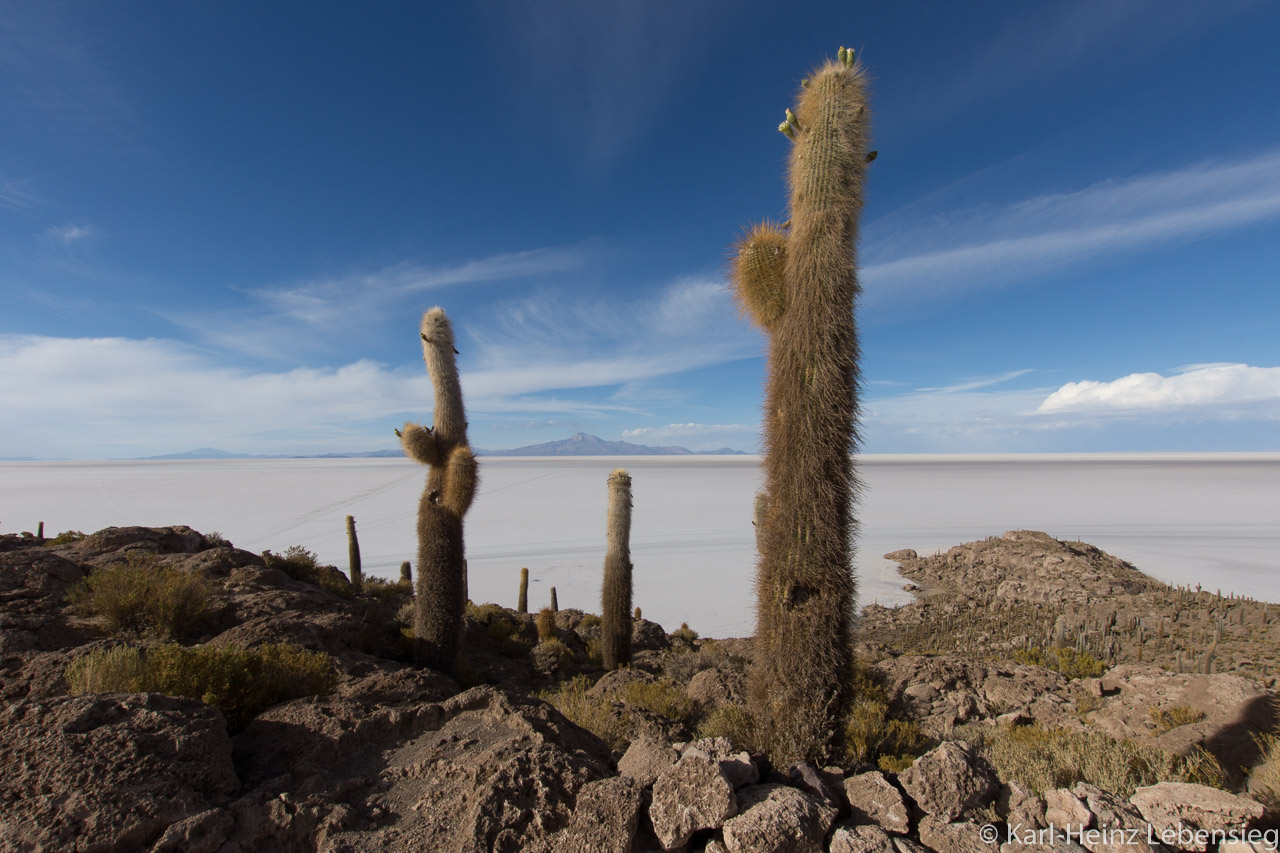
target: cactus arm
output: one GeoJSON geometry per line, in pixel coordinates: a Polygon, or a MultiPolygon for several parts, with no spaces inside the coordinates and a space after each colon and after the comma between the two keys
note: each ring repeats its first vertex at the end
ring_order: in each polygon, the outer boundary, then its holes
{"type": "Polygon", "coordinates": [[[444,310],[436,306],[424,314],[420,329],[424,361],[431,378],[435,395],[434,432],[444,451],[466,441],[466,422],[459,377],[454,356],[457,352],[451,327],[444,310]]]}
{"type": "Polygon", "coordinates": [[[435,435],[430,427],[425,427],[406,421],[403,430],[396,430],[397,435],[407,456],[420,464],[429,465],[437,465],[442,461],[440,449],[435,435]]]}
{"type": "Polygon", "coordinates": [[[464,516],[472,504],[478,483],[478,467],[476,459],[470,447],[466,445],[459,445],[452,450],[447,461],[443,485],[442,502],[445,507],[459,516],[464,516]]]}
{"type": "Polygon", "coordinates": [[[787,236],[781,227],[766,221],[752,228],[734,245],[735,251],[730,263],[730,283],[739,304],[741,312],[763,330],[768,331],[786,310],[786,296],[784,278],[787,236]]]}

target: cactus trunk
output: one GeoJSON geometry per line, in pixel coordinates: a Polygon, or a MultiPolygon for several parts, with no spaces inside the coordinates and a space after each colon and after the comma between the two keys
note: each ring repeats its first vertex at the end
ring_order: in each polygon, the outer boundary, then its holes
{"type": "Polygon", "coordinates": [[[866,164],[875,156],[867,151],[869,120],[863,70],[842,47],[840,61],[828,63],[808,79],[784,125],[790,138],[790,226],[761,225],[744,235],[730,276],[743,311],[769,335],[768,379],[764,417],[765,489],[757,503],[757,631],[749,694],[757,735],[776,767],[804,760],[821,763],[831,757],[840,740],[840,721],[847,708],[852,661],[850,634],[855,592],[852,559],[856,525],[851,504],[859,491],[851,456],[857,445],[858,343],[854,311],[858,291],[855,252],[866,164]]]}
{"type": "Polygon", "coordinates": [[[352,586],[357,590],[362,589],[362,568],[359,544],[356,532],[354,516],[347,515],[345,519],[349,550],[349,576],[352,586]]]}
{"type": "Polygon", "coordinates": [[[553,613],[559,611],[558,602],[558,598],[556,589],[553,585],[550,589],[550,608],[553,613]]]}
{"type": "Polygon", "coordinates": [[[528,595],[529,573],[528,568],[525,567],[520,569],[520,581],[517,606],[517,611],[521,613],[528,613],[528,595]]]}
{"type": "Polygon", "coordinates": [[[427,482],[419,504],[418,531],[418,573],[415,596],[415,654],[418,665],[453,675],[455,669],[466,594],[463,519],[474,497],[478,481],[477,461],[467,443],[465,415],[457,369],[452,329],[444,310],[437,307],[424,313],[420,330],[425,364],[432,381],[435,399],[433,426],[428,428],[406,422],[403,432],[397,431],[407,456],[430,467],[427,482]]]}
{"type": "Polygon", "coordinates": [[[602,658],[606,669],[612,670],[630,663],[632,627],[631,615],[632,599],[632,566],[629,547],[632,499],[631,492],[631,478],[624,469],[616,469],[608,479],[609,497],[607,533],[608,547],[605,560],[602,591],[601,630],[602,658]]]}

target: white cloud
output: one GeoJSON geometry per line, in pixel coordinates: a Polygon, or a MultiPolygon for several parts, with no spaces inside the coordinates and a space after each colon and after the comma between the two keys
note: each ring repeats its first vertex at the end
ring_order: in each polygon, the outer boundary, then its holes
{"type": "Polygon", "coordinates": [[[1179,239],[1192,239],[1280,216],[1280,151],[1274,150],[1232,163],[1198,164],[1173,171],[1102,182],[1075,192],[1045,195],[1002,207],[952,211],[896,228],[893,217],[870,225],[867,238],[871,259],[861,273],[869,305],[961,292],[1051,272],[1079,262],[1179,239]]]}
{"type": "Polygon", "coordinates": [[[1271,368],[1229,364],[1192,365],[1169,377],[1154,373],[1134,373],[1112,381],[1085,380],[1067,383],[1044,399],[1035,411],[1042,414],[1148,413],[1155,412],[1190,412],[1206,416],[1236,415],[1241,408],[1264,406],[1280,414],[1280,366],[1271,368]]]}
{"type": "Polygon", "coordinates": [[[97,230],[93,225],[76,223],[69,223],[51,227],[45,231],[45,237],[50,240],[68,246],[74,243],[91,237],[97,234],[97,230]]]}
{"type": "Polygon", "coordinates": [[[677,423],[655,427],[642,427],[622,430],[623,439],[642,439],[641,443],[661,446],[672,445],[686,446],[694,450],[717,449],[727,446],[753,453],[759,438],[759,424],[723,424],[677,423]]]}
{"type": "Polygon", "coordinates": [[[946,386],[936,387],[929,387],[917,389],[918,393],[931,392],[949,394],[970,391],[1006,382],[1020,377],[1032,372],[1030,369],[1021,369],[1004,373],[997,376],[968,380],[946,386]]]}

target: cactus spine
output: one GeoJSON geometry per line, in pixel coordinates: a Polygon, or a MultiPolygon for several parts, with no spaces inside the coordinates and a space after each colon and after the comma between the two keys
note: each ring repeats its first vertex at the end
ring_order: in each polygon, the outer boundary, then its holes
{"type": "Polygon", "coordinates": [[[856,530],[851,504],[859,490],[850,455],[857,447],[858,341],[853,309],[859,292],[854,255],[865,172],[870,158],[866,74],[844,47],[837,62],[829,62],[808,78],[780,129],[792,140],[789,170],[791,219],[786,225],[757,225],[738,241],[729,276],[742,311],[769,336],[769,370],[764,417],[765,489],[758,508],[757,631],[749,697],[758,735],[775,766],[829,759],[839,741],[840,719],[849,702],[850,628],[855,592],[851,546],[856,530]]]}
{"type": "Polygon", "coordinates": [[[605,561],[602,591],[601,630],[601,646],[604,665],[609,671],[630,663],[632,627],[631,615],[632,601],[632,567],[629,544],[632,506],[631,477],[624,469],[616,469],[608,479],[609,502],[608,507],[607,534],[608,546],[605,561]]]}
{"type": "Polygon", "coordinates": [[[449,320],[442,308],[434,307],[423,315],[420,331],[424,360],[434,388],[434,418],[432,428],[406,422],[403,432],[397,429],[407,456],[430,468],[419,506],[418,527],[418,573],[415,600],[415,651],[418,665],[454,674],[465,600],[465,575],[463,519],[474,497],[478,480],[477,461],[467,441],[465,415],[455,356],[457,352],[449,320]]]}
{"type": "Polygon", "coordinates": [[[356,532],[354,516],[348,515],[345,519],[349,553],[349,577],[352,586],[359,591],[362,587],[362,568],[359,544],[356,532]]]}

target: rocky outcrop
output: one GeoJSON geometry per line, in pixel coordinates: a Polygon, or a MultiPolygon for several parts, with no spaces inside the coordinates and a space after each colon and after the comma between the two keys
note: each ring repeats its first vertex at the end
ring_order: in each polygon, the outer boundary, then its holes
{"type": "MultiPolygon", "coordinates": [[[[867,697],[941,743],[902,771],[798,765],[778,769],[721,737],[684,742],[716,707],[740,702],[747,642],[658,638],[654,623],[634,623],[644,645],[633,668],[604,674],[586,654],[597,627],[587,613],[560,611],[555,624],[566,655],[563,668],[535,667],[532,618],[492,606],[474,608],[463,627],[469,664],[459,678],[490,683],[464,690],[449,677],[405,665],[394,596],[342,595],[267,567],[262,558],[183,528],[115,528],[60,546],[0,535],[0,690],[7,702],[0,716],[0,849],[238,853],[288,851],[581,851],[715,853],[800,849],[849,853],[976,853],[981,850],[1161,853],[1202,849],[1182,843],[1117,846],[1107,838],[1028,840],[1027,831],[1114,828],[1219,833],[1252,827],[1263,811],[1253,800],[1198,786],[1165,784],[1142,789],[1129,800],[1087,784],[1037,793],[1013,780],[1003,780],[959,736],[978,742],[999,724],[1100,731],[1182,752],[1198,747],[1247,764],[1254,733],[1267,724],[1273,693],[1236,675],[1169,673],[1147,666],[1120,666],[1100,678],[1074,680],[1041,667],[989,658],[881,653],[867,672],[867,697]],[[62,672],[72,658],[114,643],[66,608],[66,593],[87,575],[132,553],[203,576],[217,586],[220,606],[196,642],[229,647],[288,641],[333,654],[340,677],[332,694],[296,699],[266,709],[232,737],[219,713],[198,701],[147,694],[68,695],[62,672]],[[631,727],[617,753],[532,693],[582,672],[592,680],[586,699],[631,727]],[[691,698],[694,711],[638,707],[654,698],[691,698]],[[999,837],[989,844],[984,825],[992,821],[999,837]]],[[[1055,546],[1034,535],[1012,534],[952,558],[973,579],[1000,568],[1001,548],[1026,555],[1015,568],[1033,579],[1061,564],[1033,560],[1029,549],[1051,554],[1055,546]]],[[[1123,599],[1133,579],[1086,545],[1057,543],[1092,565],[1086,584],[1112,584],[1123,599]]],[[[1017,584],[1005,589],[1013,601],[1028,597],[1017,584]]],[[[1257,849],[1225,841],[1220,850],[1257,849]]]]}
{"type": "Polygon", "coordinates": [[[95,853],[122,853],[143,849],[160,840],[171,826],[195,818],[230,801],[241,785],[233,768],[231,743],[220,713],[197,701],[150,694],[102,694],[20,701],[6,706],[0,713],[0,798],[5,816],[0,823],[0,848],[18,850],[80,850],[95,853]]]}

